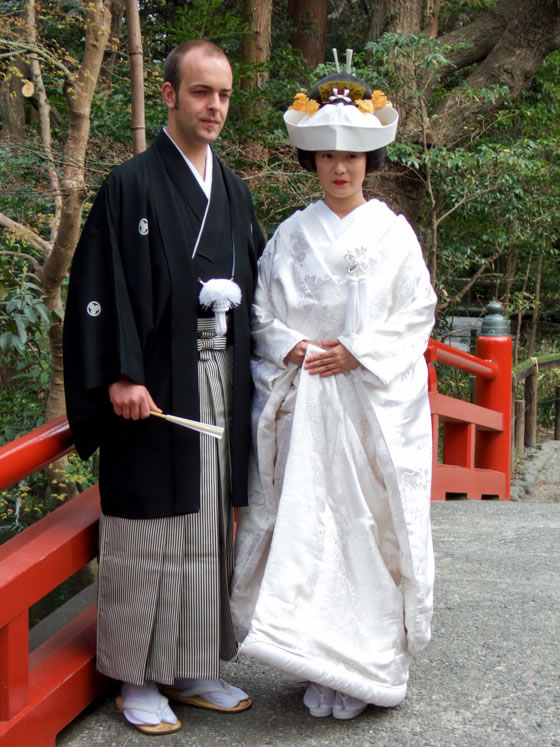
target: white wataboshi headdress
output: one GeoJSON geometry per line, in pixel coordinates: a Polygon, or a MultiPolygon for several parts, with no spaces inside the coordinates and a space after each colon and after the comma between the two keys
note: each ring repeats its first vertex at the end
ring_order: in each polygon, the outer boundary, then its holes
{"type": "Polygon", "coordinates": [[[295,95],[294,104],[284,113],[284,120],[292,143],[301,150],[312,151],[333,150],[355,152],[368,152],[384,147],[395,139],[399,115],[381,91],[372,91],[368,85],[350,74],[352,50],[346,50],[347,73],[340,72],[336,50],[333,50],[338,72],[323,79],[316,84],[308,97],[302,93],[295,95]]]}

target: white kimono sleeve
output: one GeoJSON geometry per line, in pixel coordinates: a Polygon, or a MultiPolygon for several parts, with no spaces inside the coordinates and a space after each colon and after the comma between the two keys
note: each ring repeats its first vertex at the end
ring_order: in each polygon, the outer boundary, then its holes
{"type": "Polygon", "coordinates": [[[305,335],[296,330],[290,328],[279,319],[287,316],[286,311],[278,306],[283,300],[282,294],[273,294],[273,281],[272,277],[279,234],[278,230],[267,245],[259,262],[258,269],[258,280],[252,308],[252,332],[255,354],[260,358],[270,361],[280,369],[285,369],[289,366],[285,361],[286,356],[298,342],[307,339],[305,335]]]}

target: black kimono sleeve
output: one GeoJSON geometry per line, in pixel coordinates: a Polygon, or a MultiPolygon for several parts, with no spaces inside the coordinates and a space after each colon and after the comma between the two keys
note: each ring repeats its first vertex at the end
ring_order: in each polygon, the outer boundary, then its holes
{"type": "MultiPolygon", "coordinates": [[[[137,383],[144,383],[142,347],[133,313],[119,247],[118,230],[113,215],[119,215],[121,207],[117,191],[105,183],[98,194],[85,226],[72,263],[64,324],[64,372],[67,412],[76,448],[81,458],[86,458],[94,452],[99,443],[101,425],[109,407],[108,386],[124,374],[137,383]]],[[[147,304],[151,300],[151,290],[147,288],[144,298],[147,304]]]]}

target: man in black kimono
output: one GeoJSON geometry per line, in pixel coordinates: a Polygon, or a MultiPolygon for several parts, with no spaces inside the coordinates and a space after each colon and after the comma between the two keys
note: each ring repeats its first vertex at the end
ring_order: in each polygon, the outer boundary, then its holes
{"type": "Polygon", "coordinates": [[[146,151],[114,170],[104,183],[93,205],[73,260],[66,310],[64,341],[67,411],[78,454],[85,459],[99,446],[101,499],[98,640],[98,669],[124,683],[118,705],[128,720],[146,733],[174,731],[181,727],[155,682],[174,700],[216,710],[239,711],[252,705],[246,693],[219,680],[219,659],[231,659],[236,652],[228,601],[232,562],[233,506],[246,505],[250,421],[249,322],[258,256],[265,244],[246,185],[215,158],[210,147],[224,126],[232,85],[231,67],[222,50],[206,41],[179,44],[166,59],[162,95],[168,110],[168,124],[146,151]],[[225,322],[199,302],[199,291],[217,279],[234,291],[225,322]],[[149,415],[150,410],[213,422],[226,428],[221,442],[149,415]]]}

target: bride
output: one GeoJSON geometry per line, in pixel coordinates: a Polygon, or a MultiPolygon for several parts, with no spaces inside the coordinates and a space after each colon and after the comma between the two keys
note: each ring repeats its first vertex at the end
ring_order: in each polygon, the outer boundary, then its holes
{"type": "Polygon", "coordinates": [[[409,223],[378,199],[366,200],[362,189],[366,173],[383,166],[386,145],[395,138],[398,116],[385,97],[348,73],[337,73],[318,82],[307,97],[301,93],[283,117],[303,168],[317,172],[325,197],[283,221],[269,242],[260,261],[258,285],[253,308],[255,464],[251,468],[249,506],[239,512],[231,608],[242,653],[272,665],[291,676],[309,681],[303,700],[311,715],[351,719],[371,704],[393,706],[405,699],[411,655],[429,643],[432,610],[433,562],[430,521],[431,431],[424,352],[432,329],[435,298],[418,241],[409,223]]]}

